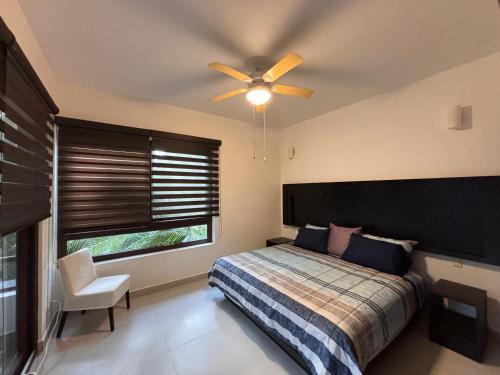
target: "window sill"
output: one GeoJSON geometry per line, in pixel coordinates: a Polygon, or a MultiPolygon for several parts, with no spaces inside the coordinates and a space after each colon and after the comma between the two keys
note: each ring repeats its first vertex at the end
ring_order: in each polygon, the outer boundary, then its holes
{"type": "Polygon", "coordinates": [[[113,259],[101,260],[93,260],[96,265],[106,264],[110,264],[124,262],[131,260],[143,258],[158,255],[167,253],[171,253],[185,251],[204,247],[213,246],[216,242],[210,242],[194,245],[189,246],[163,250],[164,251],[158,251],[142,254],[127,256],[122,257],[113,259]]]}

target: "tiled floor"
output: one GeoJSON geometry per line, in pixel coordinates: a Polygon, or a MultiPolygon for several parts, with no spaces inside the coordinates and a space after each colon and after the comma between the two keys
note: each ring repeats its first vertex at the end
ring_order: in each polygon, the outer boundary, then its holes
{"type": "MultiPolygon", "coordinates": [[[[107,311],[91,311],[84,315],[77,313],[70,314],[62,338],[53,340],[41,374],[60,375],[94,375],[199,374],[304,374],[303,370],[237,309],[227,301],[218,290],[207,287],[204,280],[155,293],[133,298],[131,311],[121,307],[115,309],[115,333],[108,332],[107,311]]],[[[377,358],[367,369],[366,374],[500,374],[500,342],[496,336],[492,336],[485,364],[478,364],[459,355],[429,342],[425,335],[425,321],[417,321],[377,358]]]]}

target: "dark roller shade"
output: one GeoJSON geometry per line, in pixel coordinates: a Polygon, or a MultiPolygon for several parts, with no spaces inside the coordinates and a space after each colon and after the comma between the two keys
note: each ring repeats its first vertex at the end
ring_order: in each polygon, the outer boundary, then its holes
{"type": "Polygon", "coordinates": [[[119,132],[111,132],[105,128],[97,129],[87,126],[85,121],[72,120],[70,125],[67,120],[59,129],[58,150],[59,221],[59,229],[65,234],[85,230],[144,225],[150,222],[150,148],[148,135],[119,132]]]}
{"type": "Polygon", "coordinates": [[[152,162],[151,180],[152,184],[151,190],[152,196],[152,221],[168,220],[219,215],[219,148],[220,142],[207,140],[203,141],[184,139],[171,139],[154,136],[152,140],[151,158],[152,162]]]}
{"type": "Polygon", "coordinates": [[[1,22],[0,45],[0,128],[1,135],[0,150],[2,157],[0,162],[1,184],[1,222],[0,233],[5,234],[25,228],[51,216],[51,199],[53,148],[53,120],[51,114],[57,113],[57,109],[50,98],[19,47],[13,38],[7,38],[9,32],[1,22]]]}
{"type": "MultiPolygon", "coordinates": [[[[203,224],[207,225],[208,237],[200,243],[211,242],[211,217],[219,214],[219,151],[220,141],[197,137],[61,117],[56,117],[57,132],[58,210],[58,253],[60,257],[66,255],[67,241],[85,238],[186,227],[203,224]]],[[[139,249],[139,253],[161,251],[161,248],[139,249]]],[[[193,244],[188,241],[184,244],[193,244]]]]}

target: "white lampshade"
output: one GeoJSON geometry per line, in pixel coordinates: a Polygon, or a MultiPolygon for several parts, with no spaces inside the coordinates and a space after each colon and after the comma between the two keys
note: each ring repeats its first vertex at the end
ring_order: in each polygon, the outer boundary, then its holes
{"type": "Polygon", "coordinates": [[[246,95],[248,101],[254,105],[260,105],[264,104],[269,101],[271,97],[271,93],[269,89],[265,86],[256,86],[252,88],[251,88],[246,95]]]}

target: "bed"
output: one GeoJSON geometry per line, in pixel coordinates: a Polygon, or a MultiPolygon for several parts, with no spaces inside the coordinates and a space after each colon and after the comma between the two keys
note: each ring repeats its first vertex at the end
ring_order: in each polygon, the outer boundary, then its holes
{"type": "Polygon", "coordinates": [[[426,291],[424,276],[411,271],[403,277],[388,274],[347,262],[333,256],[316,253],[287,243],[275,246],[227,256],[217,260],[209,272],[209,285],[218,288],[264,330],[298,358],[300,364],[313,374],[361,374],[370,360],[383,350],[398,334],[422,305],[426,291]]]}

